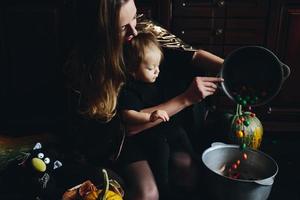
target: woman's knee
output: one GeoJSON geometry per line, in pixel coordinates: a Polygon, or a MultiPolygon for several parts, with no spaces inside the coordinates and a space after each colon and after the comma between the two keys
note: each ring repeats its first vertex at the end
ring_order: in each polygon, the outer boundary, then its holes
{"type": "Polygon", "coordinates": [[[158,200],[159,198],[158,189],[156,183],[149,165],[147,161],[141,161],[130,164],[127,169],[127,180],[129,185],[128,190],[128,198],[125,199],[136,200],[158,200]]]}
{"type": "Polygon", "coordinates": [[[196,164],[195,163],[190,155],[184,152],[179,152],[175,154],[174,154],[172,158],[172,159],[171,176],[173,180],[173,184],[178,185],[180,185],[190,187],[196,186],[198,181],[199,181],[199,171],[196,164]]]}
{"type": "Polygon", "coordinates": [[[172,164],[175,168],[180,169],[186,169],[186,170],[190,169],[193,164],[193,161],[191,157],[188,153],[182,152],[176,152],[178,153],[174,153],[172,157],[172,164]]]}
{"type": "Polygon", "coordinates": [[[159,194],[157,186],[155,184],[151,184],[146,187],[141,189],[142,190],[137,191],[135,197],[132,199],[143,200],[158,200],[159,198],[159,194]]]}

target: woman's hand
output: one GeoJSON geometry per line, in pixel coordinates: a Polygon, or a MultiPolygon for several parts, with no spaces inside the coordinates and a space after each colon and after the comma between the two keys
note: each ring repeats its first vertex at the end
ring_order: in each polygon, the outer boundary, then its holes
{"type": "Polygon", "coordinates": [[[217,88],[217,84],[224,81],[222,78],[212,77],[195,77],[190,85],[186,91],[184,92],[184,96],[188,105],[191,105],[198,102],[211,95],[214,94],[217,88]]]}
{"type": "Polygon", "coordinates": [[[150,122],[153,122],[159,119],[160,119],[165,122],[168,121],[169,121],[169,117],[166,111],[162,110],[155,110],[155,111],[151,113],[150,118],[150,122]]]}

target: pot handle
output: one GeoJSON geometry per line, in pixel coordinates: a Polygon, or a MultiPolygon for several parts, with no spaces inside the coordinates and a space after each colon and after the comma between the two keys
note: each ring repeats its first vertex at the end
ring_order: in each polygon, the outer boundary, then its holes
{"type": "Polygon", "coordinates": [[[253,181],[256,183],[261,185],[268,186],[273,185],[274,181],[274,177],[271,177],[266,179],[253,181]]]}
{"type": "Polygon", "coordinates": [[[283,79],[284,81],[289,77],[290,73],[290,69],[287,65],[283,64],[281,66],[283,70],[284,76],[283,74],[283,79]]]}
{"type": "Polygon", "coordinates": [[[220,142],[213,142],[211,145],[211,147],[218,146],[222,146],[227,145],[227,144],[220,142]]]}
{"type": "Polygon", "coordinates": [[[221,142],[214,142],[211,144],[211,148],[216,147],[238,147],[239,145],[232,144],[228,144],[221,142]]]}

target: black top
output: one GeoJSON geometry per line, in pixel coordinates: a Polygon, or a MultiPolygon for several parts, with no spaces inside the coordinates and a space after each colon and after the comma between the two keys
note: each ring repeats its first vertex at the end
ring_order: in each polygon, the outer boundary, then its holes
{"type": "Polygon", "coordinates": [[[145,108],[154,106],[160,104],[163,100],[162,96],[162,92],[160,91],[159,84],[158,82],[152,83],[147,83],[135,80],[133,78],[129,78],[125,85],[122,89],[119,97],[118,104],[119,110],[132,110],[139,111],[145,108]]]}
{"type": "MultiPolygon", "coordinates": [[[[132,109],[138,111],[144,108],[151,107],[159,104],[172,97],[177,95],[185,90],[193,76],[193,74],[189,65],[192,58],[193,53],[179,50],[164,49],[164,58],[165,58],[160,67],[161,72],[157,80],[154,84],[142,83],[129,78],[126,84],[120,93],[118,105],[118,109],[132,109]]],[[[123,133],[121,121],[118,116],[114,117],[108,124],[96,119],[91,119],[83,115],[78,111],[83,104],[84,106],[84,98],[79,94],[71,90],[69,97],[70,106],[69,106],[70,114],[68,118],[69,122],[69,127],[67,133],[65,135],[64,146],[72,151],[73,150],[83,153],[86,158],[94,162],[104,163],[108,161],[111,155],[119,149],[120,139],[123,133]]]]}
{"type": "Polygon", "coordinates": [[[161,104],[163,102],[177,95],[185,90],[190,83],[195,73],[190,65],[192,58],[194,52],[187,51],[183,51],[178,49],[164,49],[164,59],[160,66],[160,73],[155,83],[147,83],[140,81],[135,80],[131,77],[128,77],[128,81],[127,81],[120,94],[118,104],[118,108],[122,110],[127,109],[139,111],[145,108],[150,107],[161,104]]]}

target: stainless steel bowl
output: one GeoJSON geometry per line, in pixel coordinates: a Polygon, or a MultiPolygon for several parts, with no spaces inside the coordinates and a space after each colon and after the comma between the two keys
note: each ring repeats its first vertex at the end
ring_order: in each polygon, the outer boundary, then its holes
{"type": "Polygon", "coordinates": [[[266,200],[270,194],[273,182],[278,171],[278,164],[270,156],[260,151],[247,148],[243,152],[238,145],[229,145],[221,143],[214,143],[211,147],[205,150],[202,155],[202,161],[206,167],[207,171],[207,179],[209,186],[210,192],[214,199],[225,200],[266,200]],[[241,175],[240,178],[234,178],[224,175],[224,165],[228,166],[240,159],[241,161],[238,170],[241,175]],[[245,161],[241,159],[243,153],[246,153],[248,157],[245,161]]]}

